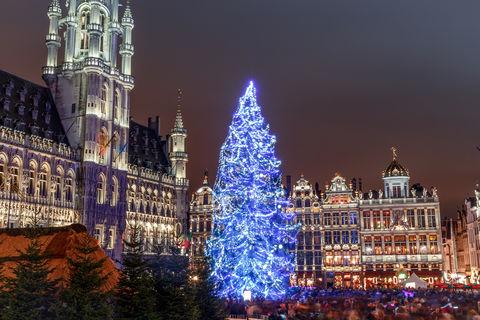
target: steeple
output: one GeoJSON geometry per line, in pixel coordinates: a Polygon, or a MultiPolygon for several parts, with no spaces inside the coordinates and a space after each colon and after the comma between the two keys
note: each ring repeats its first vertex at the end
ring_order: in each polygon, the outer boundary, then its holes
{"type": "Polygon", "coordinates": [[[176,178],[181,180],[186,178],[186,164],[188,161],[188,155],[185,151],[185,140],[187,136],[187,131],[184,127],[182,115],[181,110],[181,105],[183,94],[181,89],[177,89],[177,113],[175,121],[174,127],[171,132],[171,146],[170,159],[172,163],[173,172],[176,178]]]}
{"type": "Polygon", "coordinates": [[[173,134],[173,132],[180,133],[186,133],[186,131],[183,124],[183,119],[181,109],[181,104],[183,96],[183,93],[181,89],[177,89],[177,94],[178,92],[177,99],[177,111],[175,123],[174,128],[172,131],[173,134]]]}

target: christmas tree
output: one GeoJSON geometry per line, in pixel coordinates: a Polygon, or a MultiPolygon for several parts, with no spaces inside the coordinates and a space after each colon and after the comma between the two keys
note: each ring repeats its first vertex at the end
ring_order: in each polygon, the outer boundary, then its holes
{"type": "Polygon", "coordinates": [[[297,226],[292,224],[293,218],[282,210],[285,196],[281,183],[280,161],[276,158],[274,146],[276,141],[275,136],[269,133],[269,125],[265,123],[260,107],[256,100],[256,90],[252,81],[240,101],[226,139],[221,149],[218,172],[214,188],[214,194],[216,203],[213,215],[214,227],[212,236],[208,243],[207,255],[212,259],[212,276],[215,282],[220,296],[241,298],[245,291],[250,291],[252,296],[273,299],[282,297],[288,285],[289,274],[294,271],[294,257],[286,250],[295,240],[297,226]]]}

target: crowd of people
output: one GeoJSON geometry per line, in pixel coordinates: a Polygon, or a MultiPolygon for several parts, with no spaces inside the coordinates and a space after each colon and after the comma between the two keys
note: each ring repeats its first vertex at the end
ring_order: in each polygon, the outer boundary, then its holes
{"type": "Polygon", "coordinates": [[[226,306],[230,313],[236,317],[243,315],[248,319],[287,320],[327,319],[344,320],[361,320],[365,319],[392,320],[397,319],[406,320],[443,319],[447,320],[454,319],[480,320],[480,293],[469,291],[456,291],[436,289],[431,289],[410,291],[399,289],[391,289],[360,291],[351,290],[307,290],[296,293],[281,301],[270,301],[258,299],[248,302],[225,301],[226,306]]]}

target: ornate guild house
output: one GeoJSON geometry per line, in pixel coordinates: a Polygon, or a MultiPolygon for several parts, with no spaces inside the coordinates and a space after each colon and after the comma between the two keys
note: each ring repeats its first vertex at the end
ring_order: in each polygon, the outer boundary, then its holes
{"type": "Polygon", "coordinates": [[[384,286],[396,286],[413,273],[431,284],[440,282],[442,278],[442,237],[438,194],[436,188],[427,189],[417,184],[409,187],[410,176],[408,170],[399,163],[394,149],[394,158],[382,175],[384,187],[377,191],[362,192],[361,181],[357,191],[355,178],[349,186],[343,177],[336,175],[323,193],[317,190],[313,193],[312,188],[302,176],[290,194],[288,210],[297,212],[296,222],[302,223],[295,248],[297,260],[296,271],[291,280],[292,285],[354,288],[384,286]]]}
{"type": "Polygon", "coordinates": [[[121,16],[119,0],[66,0],[66,7],[60,6],[59,0],[51,0],[47,13],[50,21],[46,42],[48,50],[47,64],[43,69],[43,78],[47,86],[43,87],[0,70],[0,227],[26,227],[35,215],[43,226],[59,226],[77,222],[85,225],[91,234],[95,236],[110,257],[118,259],[122,251],[122,239],[129,236],[129,228],[134,224],[141,226],[145,249],[150,252],[157,244],[174,242],[186,232],[187,191],[186,166],[188,159],[185,149],[186,130],[184,126],[179,104],[176,120],[170,135],[164,138],[160,135],[160,121],[150,119],[147,127],[137,123],[130,118],[130,92],[135,87],[131,71],[131,62],[134,51],[132,40],[133,19],[130,6],[126,5],[121,16]],[[60,58],[60,46],[63,50],[60,58]]]}

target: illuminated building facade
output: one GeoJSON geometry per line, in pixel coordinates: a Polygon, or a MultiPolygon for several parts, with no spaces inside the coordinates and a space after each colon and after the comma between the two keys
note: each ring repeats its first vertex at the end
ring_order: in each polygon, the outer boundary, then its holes
{"type": "Polygon", "coordinates": [[[0,170],[2,183],[0,193],[0,227],[26,227],[35,214],[43,225],[58,226],[80,221],[98,241],[111,258],[120,259],[123,237],[129,237],[128,227],[134,223],[140,225],[147,250],[162,241],[170,241],[184,233],[186,225],[187,193],[186,165],[188,158],[185,149],[186,132],[179,109],[170,138],[166,140],[159,135],[159,119],[146,127],[132,121],[130,115],[130,92],[134,86],[134,79],[131,74],[131,60],[134,53],[132,34],[134,23],[130,6],[126,5],[121,19],[119,12],[119,0],[67,0],[63,8],[57,0],[51,0],[48,9],[49,31],[45,41],[48,51],[47,64],[43,69],[43,77],[48,87],[40,86],[0,70],[0,170]],[[65,50],[59,63],[59,50],[62,45],[65,50]]]}
{"type": "Polygon", "coordinates": [[[297,256],[296,272],[292,277],[292,285],[350,288],[385,286],[390,287],[400,285],[402,280],[414,273],[432,284],[441,281],[443,260],[442,253],[442,233],[437,189],[433,188],[429,191],[418,184],[410,187],[410,177],[407,169],[398,162],[394,150],[394,159],[383,173],[382,178],[384,185],[381,190],[364,193],[356,188],[354,179],[349,186],[343,177],[336,175],[323,193],[313,191],[307,180],[301,178],[290,194],[288,210],[297,214],[296,221],[302,224],[294,251],[297,256]]]}
{"type": "Polygon", "coordinates": [[[359,198],[361,230],[362,260],[364,272],[364,287],[380,286],[393,286],[398,284],[413,272],[431,284],[441,281],[442,271],[442,240],[439,201],[435,187],[429,192],[419,185],[414,185],[410,190],[409,185],[410,176],[407,169],[398,162],[394,150],[394,159],[383,173],[384,188],[377,192],[371,191],[367,194],[360,193],[359,198]]]}
{"type": "Polygon", "coordinates": [[[201,187],[193,194],[190,204],[189,217],[189,233],[192,237],[190,243],[190,256],[194,258],[204,256],[204,252],[206,244],[206,240],[210,237],[212,230],[213,196],[213,191],[208,182],[208,172],[205,172],[203,183],[201,187]]]}
{"type": "Polygon", "coordinates": [[[480,283],[480,209],[478,204],[480,203],[480,192],[478,184],[475,189],[475,197],[468,197],[465,202],[466,220],[466,232],[468,241],[464,244],[468,247],[464,250],[468,252],[470,266],[471,270],[470,279],[469,278],[470,283],[480,283]]]}
{"type": "Polygon", "coordinates": [[[362,268],[360,262],[361,254],[359,240],[360,227],[359,214],[359,201],[351,186],[347,186],[345,179],[338,174],[331,180],[331,184],[326,186],[326,190],[322,202],[323,240],[322,250],[324,254],[323,264],[326,286],[332,286],[343,288],[359,288],[361,285],[362,268]]]}
{"type": "Polygon", "coordinates": [[[310,287],[320,285],[323,280],[322,268],[321,223],[320,207],[319,198],[315,191],[306,179],[302,176],[294,186],[289,198],[289,205],[287,209],[290,212],[296,212],[295,223],[300,223],[302,226],[297,235],[297,244],[292,250],[296,255],[296,263],[295,274],[292,275],[291,280],[292,284],[304,287],[306,286],[310,287]]]}

